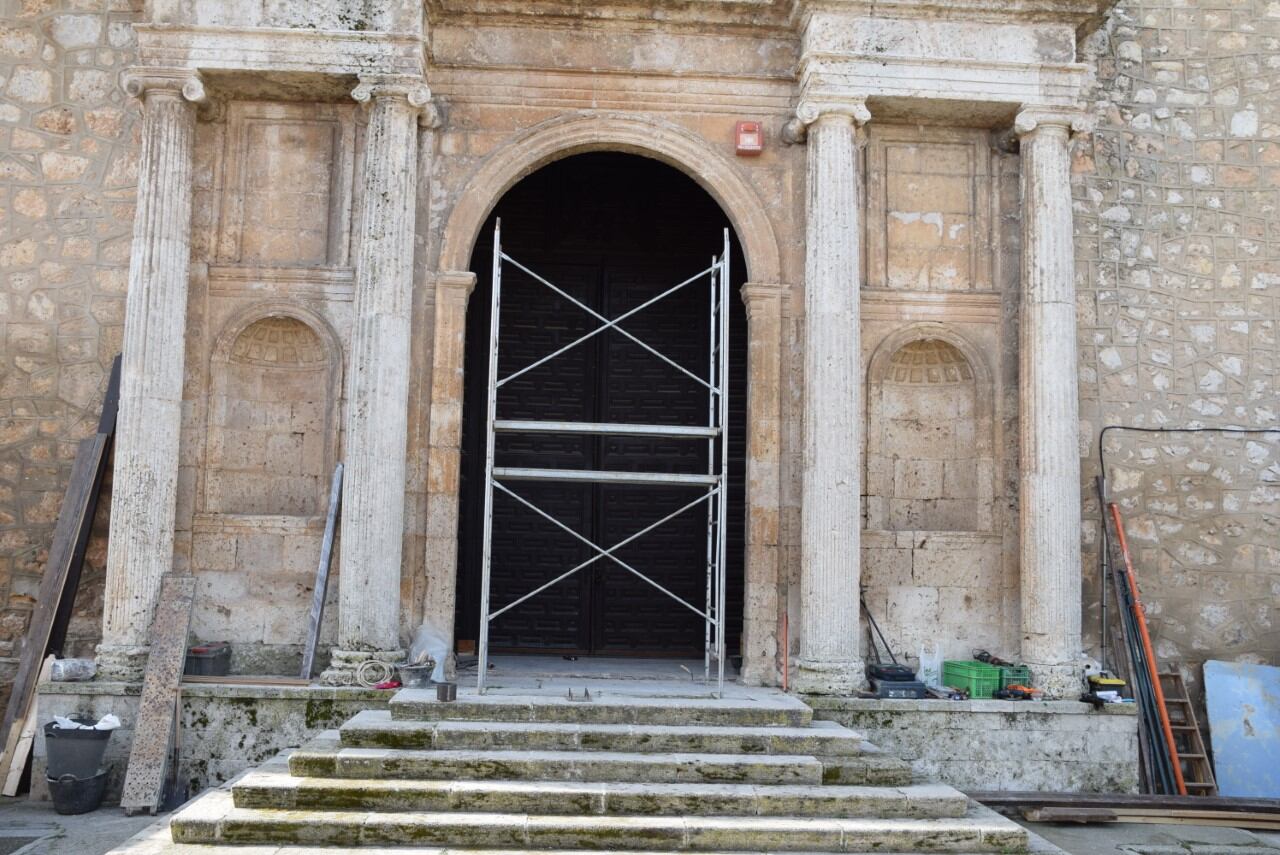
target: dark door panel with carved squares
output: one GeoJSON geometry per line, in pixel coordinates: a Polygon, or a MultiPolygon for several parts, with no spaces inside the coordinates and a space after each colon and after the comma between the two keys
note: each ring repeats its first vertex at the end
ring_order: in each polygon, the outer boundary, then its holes
{"type": "MultiPolygon", "coordinates": [[[[725,215],[688,177],[655,162],[627,155],[593,153],[554,163],[521,182],[498,204],[505,252],[607,317],[616,317],[709,265],[720,244],[725,215]]],[[[492,650],[661,655],[700,655],[704,624],[697,615],[609,559],[603,559],[498,617],[489,630],[492,650]]],[[[606,332],[506,384],[499,392],[499,418],[693,425],[706,424],[707,389],[616,332],[606,332]]],[[[492,218],[481,233],[472,262],[479,280],[468,311],[458,590],[458,638],[477,638],[483,503],[484,414],[492,218]]],[[[706,473],[706,443],[649,438],[500,434],[496,461],[503,466],[706,473]]],[[[697,491],[678,488],[522,483],[508,486],[564,524],[606,548],[693,500],[697,491]]],[[[491,607],[498,609],[591,556],[591,549],[512,498],[495,491],[491,607]]],[[[504,265],[499,377],[536,360],[598,325],[589,315],[509,265],[504,265]]],[[[699,608],[704,606],[706,578],[706,510],[702,504],[618,551],[619,558],[699,608]]],[[[731,473],[728,572],[729,644],[736,647],[741,621],[745,383],[745,318],[737,292],[746,275],[735,244],[731,306],[731,473]]],[[[709,302],[705,279],[628,318],[621,326],[702,378],[707,377],[709,302]]]]}

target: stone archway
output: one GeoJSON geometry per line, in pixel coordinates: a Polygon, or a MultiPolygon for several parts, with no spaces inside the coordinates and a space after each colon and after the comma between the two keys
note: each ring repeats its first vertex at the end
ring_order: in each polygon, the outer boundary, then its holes
{"type": "Polygon", "coordinates": [[[744,682],[777,683],[781,436],[780,380],[782,295],[779,247],[764,204],[734,166],[697,135],[669,123],[625,116],[592,114],[561,117],[533,127],[493,153],[467,182],[446,222],[435,280],[435,313],[428,438],[426,571],[427,595],[423,616],[452,636],[456,583],[458,512],[466,305],[476,277],[468,270],[472,249],[483,223],[502,195],[523,177],[553,161],[588,151],[618,151],[658,159],[689,175],[715,199],[730,220],[743,247],[750,279],[741,292],[747,308],[748,344],[746,577],[742,647],[744,682]]]}

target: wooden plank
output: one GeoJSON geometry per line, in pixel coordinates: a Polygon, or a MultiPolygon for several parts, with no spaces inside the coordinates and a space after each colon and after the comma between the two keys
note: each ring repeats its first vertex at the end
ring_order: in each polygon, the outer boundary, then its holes
{"type": "Polygon", "coordinates": [[[82,544],[86,543],[92,524],[89,507],[95,506],[108,440],[103,434],[97,434],[80,442],[68,485],[59,513],[35,608],[19,656],[19,664],[5,716],[0,725],[0,737],[5,750],[0,757],[0,778],[6,780],[20,734],[16,722],[26,715],[34,700],[39,667],[49,650],[57,616],[61,610],[69,617],[71,605],[63,606],[64,599],[73,601],[79,574],[79,565],[74,562],[78,554],[83,559],[82,544]],[[76,584],[68,586],[74,564],[76,584]]]}
{"type": "MultiPolygon", "coordinates": [[[[38,696],[35,697],[29,707],[20,726],[20,734],[3,786],[0,790],[0,794],[7,796],[15,796],[28,763],[38,725],[38,696]]],[[[45,658],[40,670],[37,685],[48,680],[52,664],[56,660],[52,654],[45,658]]]]}
{"type": "Polygon", "coordinates": [[[1045,806],[1050,805],[1073,806],[1095,806],[1109,809],[1140,808],[1151,810],[1191,809],[1280,814],[1280,799],[1225,797],[1206,797],[1151,794],[1120,794],[1062,793],[1031,791],[975,791],[967,793],[969,797],[983,804],[993,807],[1045,806]]]}
{"type": "Polygon", "coordinates": [[[121,370],[122,356],[118,354],[113,361],[97,432],[109,436],[114,436],[118,411],[121,370]]]}
{"type": "Polygon", "coordinates": [[[327,593],[332,551],[341,502],[341,492],[344,470],[343,463],[337,463],[333,475],[326,523],[313,593],[313,598],[308,620],[308,631],[303,653],[301,676],[306,681],[310,681],[314,668],[314,661],[327,593]]]}
{"type": "Polygon", "coordinates": [[[146,809],[154,815],[160,803],[166,768],[173,740],[180,680],[184,663],[195,588],[194,576],[166,575],[162,580],[159,599],[149,634],[150,648],[120,805],[129,816],[146,809]]]}
{"type": "Polygon", "coordinates": [[[1076,822],[1080,823],[1113,822],[1117,821],[1117,814],[1110,810],[1094,807],[1071,807],[1045,806],[1047,807],[1024,808],[1021,812],[1025,819],[1036,822],[1076,822]]]}

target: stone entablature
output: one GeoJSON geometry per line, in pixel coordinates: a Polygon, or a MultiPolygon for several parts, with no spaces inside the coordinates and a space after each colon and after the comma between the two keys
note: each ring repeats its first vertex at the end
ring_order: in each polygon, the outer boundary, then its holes
{"type": "MultiPolygon", "coordinates": [[[[139,26],[139,75],[167,74],[215,106],[197,126],[193,102],[146,113],[148,133],[161,134],[143,155],[172,211],[162,222],[139,215],[134,246],[186,247],[191,256],[154,271],[129,296],[157,287],[181,317],[193,298],[187,334],[152,341],[145,317],[126,328],[125,400],[150,367],[129,362],[129,353],[164,354],[165,369],[186,377],[183,398],[202,413],[213,383],[208,347],[232,313],[295,299],[311,313],[300,321],[322,340],[330,328],[342,344],[329,369],[342,379],[339,445],[347,472],[333,680],[364,658],[396,656],[408,630],[426,617],[452,627],[464,335],[471,249],[488,211],[517,180],[549,161],[588,150],[622,150],[657,158],[692,174],[722,205],[742,240],[749,270],[748,506],[744,667],[749,681],[776,682],[780,652],[799,654],[801,688],[844,693],[862,681],[858,614],[865,466],[868,383],[864,346],[926,316],[948,328],[929,340],[972,342],[970,376],[983,378],[985,451],[971,461],[987,486],[971,495],[995,503],[1002,470],[1021,471],[1021,523],[976,513],[969,529],[990,534],[1002,564],[993,576],[1020,585],[1020,602],[1001,604],[1002,626],[1026,625],[1023,654],[1048,675],[1071,672],[1080,656],[1078,555],[1066,499],[1078,495],[1070,401],[1038,393],[1074,383],[1074,336],[1054,333],[1072,289],[1070,191],[1063,165],[1085,67],[1075,62],[1076,32],[1095,4],[894,4],[892,15],[862,3],[739,3],[737,26],[719,28],[727,4],[603,4],[579,26],[558,28],[554,1],[536,18],[509,4],[428,3],[425,20],[394,3],[350,30],[335,30],[346,6],[326,3],[297,19],[228,17],[197,2],[158,5],[152,23],[139,26]],[[939,134],[888,128],[901,121],[957,126],[973,156],[947,180],[974,190],[945,215],[948,231],[972,233],[963,271],[945,275],[953,248],[887,243],[884,170],[864,169],[862,159],[896,134],[921,147],[939,134]],[[1000,276],[990,199],[1008,192],[1010,155],[985,159],[1014,121],[1023,141],[1022,208],[1023,277],[1000,276]],[[1000,437],[1013,418],[990,405],[1018,379],[1004,371],[1006,301],[1022,302],[1021,470],[1000,437]],[[733,159],[729,144],[735,118],[763,119],[767,151],[751,162],[733,159]],[[161,150],[166,162],[206,167],[192,221],[190,172],[158,170],[161,150]],[[896,273],[918,263],[936,271],[913,285],[896,273]],[[1062,512],[1065,519],[1041,536],[1032,519],[1062,512]],[[1008,564],[1016,529],[1022,540],[1022,563],[1008,564]],[[272,217],[290,206],[307,217],[272,217]],[[788,613],[793,637],[780,635],[788,613]]],[[[104,648],[141,645],[159,574],[172,565],[212,572],[211,557],[235,570],[208,504],[210,443],[225,426],[209,413],[179,425],[176,393],[154,417],[164,440],[147,449],[158,476],[135,480],[127,463],[117,467],[116,495],[127,503],[132,489],[177,522],[147,517],[151,539],[125,538],[110,573],[104,648]],[[206,501],[198,510],[177,499],[189,483],[202,485],[206,501]]],[[[310,531],[312,507],[298,502],[295,529],[310,531]]]]}

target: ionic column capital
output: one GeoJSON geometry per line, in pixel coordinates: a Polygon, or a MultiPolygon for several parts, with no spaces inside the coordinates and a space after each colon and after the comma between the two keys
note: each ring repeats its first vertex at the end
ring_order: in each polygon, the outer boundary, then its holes
{"type": "Polygon", "coordinates": [[[424,78],[413,75],[360,75],[358,84],[352,91],[351,95],[354,100],[362,104],[384,99],[403,101],[410,108],[417,111],[420,125],[435,127],[439,122],[439,113],[432,99],[432,93],[424,78]]]}
{"type": "Polygon", "coordinates": [[[856,128],[862,126],[871,120],[871,114],[866,106],[865,99],[849,99],[843,100],[806,98],[797,105],[795,116],[783,126],[783,141],[792,144],[804,142],[807,136],[807,130],[810,125],[826,120],[850,123],[856,128]]]}
{"type": "Polygon", "coordinates": [[[205,103],[208,99],[203,80],[199,72],[195,69],[183,68],[163,68],[134,66],[125,70],[121,77],[122,88],[132,97],[142,99],[151,93],[165,92],[195,104],[205,103]]]}
{"type": "Polygon", "coordinates": [[[1093,118],[1082,110],[1033,106],[1024,106],[1017,115],[1012,128],[1019,138],[1025,137],[1040,129],[1048,127],[1057,127],[1065,129],[1068,134],[1090,132],[1093,127],[1093,118]]]}

